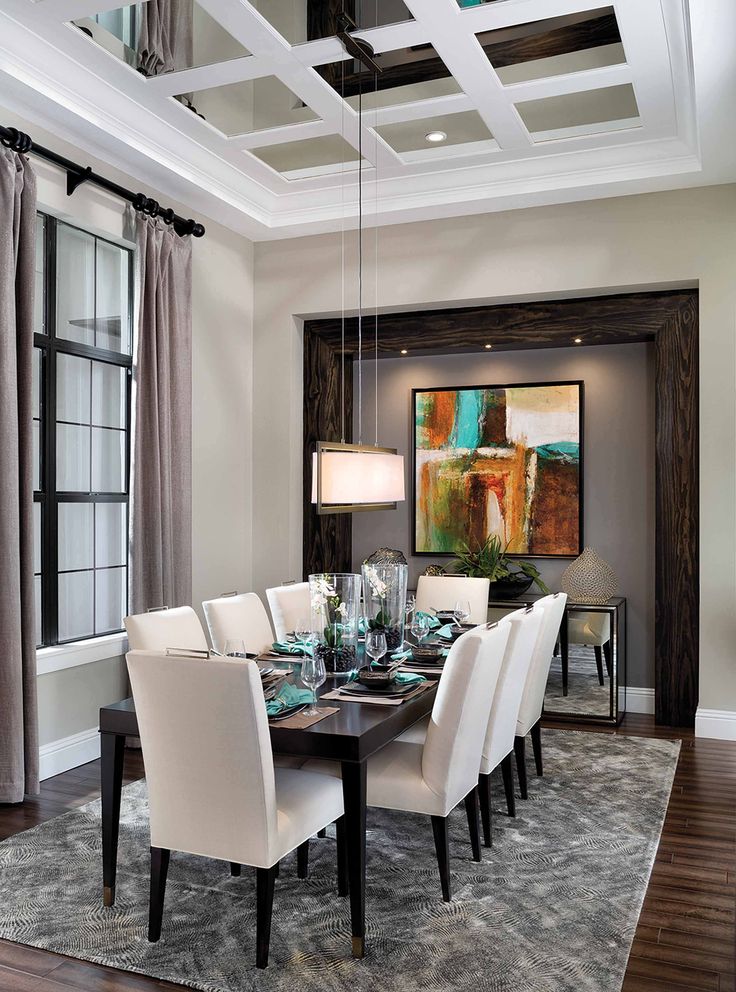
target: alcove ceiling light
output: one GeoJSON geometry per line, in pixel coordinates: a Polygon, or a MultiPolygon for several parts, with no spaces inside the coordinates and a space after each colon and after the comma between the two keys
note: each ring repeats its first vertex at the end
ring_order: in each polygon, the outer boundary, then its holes
{"type": "Polygon", "coordinates": [[[426,133],[425,138],[427,142],[434,143],[440,143],[444,142],[447,138],[447,134],[440,130],[434,130],[426,133]]]}
{"type": "MultiPolygon", "coordinates": [[[[376,432],[374,445],[363,445],[362,414],[363,291],[363,131],[362,80],[364,68],[373,74],[374,84],[377,93],[377,76],[382,70],[375,61],[373,48],[366,42],[350,34],[357,26],[344,11],[338,18],[338,37],[346,51],[359,64],[358,143],[358,354],[357,362],[358,382],[357,410],[358,416],[358,444],[345,443],[345,316],[343,303],[341,366],[341,442],[318,441],[312,457],[312,500],[318,515],[396,508],[397,502],[405,499],[404,458],[395,449],[378,446],[378,317],[376,305],[375,324],[375,414],[376,432]]],[[[342,251],[342,271],[345,272],[345,247],[343,238],[342,251]]],[[[375,165],[376,192],[378,187],[377,163],[375,165]]],[[[341,92],[344,108],[344,85],[341,92]]],[[[344,62],[341,63],[344,83],[344,62]]],[[[378,258],[376,241],[376,266],[378,258]]]]}

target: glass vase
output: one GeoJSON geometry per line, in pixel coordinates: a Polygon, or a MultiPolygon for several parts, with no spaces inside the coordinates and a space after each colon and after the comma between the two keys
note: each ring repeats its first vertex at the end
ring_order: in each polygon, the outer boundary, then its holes
{"type": "Polygon", "coordinates": [[[363,595],[363,611],[367,629],[383,631],[386,635],[387,649],[389,653],[400,649],[404,641],[404,629],[408,576],[408,565],[397,563],[381,565],[363,564],[362,569],[363,595]]]}
{"type": "Polygon", "coordinates": [[[350,573],[323,573],[309,575],[310,600],[312,629],[317,639],[314,651],[323,659],[328,675],[346,677],[359,668],[357,645],[361,579],[359,575],[350,573]]]}

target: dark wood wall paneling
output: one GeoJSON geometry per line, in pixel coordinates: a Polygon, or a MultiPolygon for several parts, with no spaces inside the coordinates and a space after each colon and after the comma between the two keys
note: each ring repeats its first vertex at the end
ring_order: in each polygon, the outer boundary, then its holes
{"type": "MultiPolygon", "coordinates": [[[[655,673],[657,723],[675,726],[693,725],[698,696],[699,566],[698,413],[698,291],[676,291],[662,293],[642,293],[580,299],[380,315],[379,321],[380,357],[396,357],[404,347],[414,354],[451,354],[482,351],[489,342],[497,351],[572,346],[576,336],[587,346],[656,341],[656,592],[655,673]]],[[[318,517],[311,503],[311,458],[317,440],[340,440],[340,371],[341,321],[332,319],[305,322],[304,335],[304,518],[303,573],[351,569],[352,530],[350,514],[318,517]]],[[[347,440],[352,437],[352,359],[357,349],[357,321],[345,321],[347,440]]]]}

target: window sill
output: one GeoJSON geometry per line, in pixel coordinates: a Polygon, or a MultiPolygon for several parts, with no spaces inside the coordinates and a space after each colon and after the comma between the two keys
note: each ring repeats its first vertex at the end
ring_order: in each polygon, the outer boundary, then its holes
{"type": "Polygon", "coordinates": [[[121,656],[127,651],[127,636],[124,631],[57,646],[37,649],[37,676],[121,656]]]}

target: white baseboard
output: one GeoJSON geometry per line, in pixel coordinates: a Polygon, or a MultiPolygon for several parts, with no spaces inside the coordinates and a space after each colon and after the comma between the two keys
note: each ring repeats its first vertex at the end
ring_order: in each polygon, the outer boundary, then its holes
{"type": "Polygon", "coordinates": [[[40,779],[44,780],[51,777],[94,760],[100,757],[100,738],[98,727],[93,728],[43,745],[39,748],[40,779]]]}
{"type": "Polygon", "coordinates": [[[695,719],[695,736],[699,738],[709,738],[721,740],[736,741],[736,712],[731,711],[708,709],[698,707],[695,719]]]}
{"type": "Polygon", "coordinates": [[[654,714],[655,710],[655,690],[651,688],[628,686],[626,688],[626,711],[630,713],[643,714],[654,714]]]}

